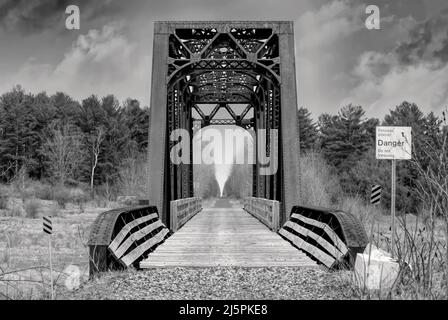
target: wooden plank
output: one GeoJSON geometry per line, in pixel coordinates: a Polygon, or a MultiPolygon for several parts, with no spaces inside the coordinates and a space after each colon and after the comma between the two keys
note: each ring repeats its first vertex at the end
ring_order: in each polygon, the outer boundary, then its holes
{"type": "Polygon", "coordinates": [[[148,225],[132,234],[114,251],[112,251],[113,253],[118,259],[121,258],[133,243],[141,239],[151,232],[158,228],[163,226],[162,221],[158,220],[153,223],[149,225],[148,225]]]}
{"type": "Polygon", "coordinates": [[[127,266],[129,266],[145,252],[157,244],[160,243],[169,232],[168,228],[164,228],[158,233],[153,237],[149,239],[126,255],[120,260],[127,266]]]}
{"type": "Polygon", "coordinates": [[[140,262],[140,268],[183,266],[198,267],[223,266],[261,267],[278,266],[298,266],[317,267],[317,263],[302,251],[293,246],[254,217],[240,208],[226,208],[224,209],[206,209],[199,213],[183,227],[169,238],[154,251],[149,254],[148,258],[140,262]]]}
{"type": "Polygon", "coordinates": [[[152,214],[138,218],[129,223],[124,226],[110,244],[109,247],[112,251],[115,251],[129,232],[133,228],[140,224],[158,217],[157,213],[152,213],[152,214]]]}
{"type": "Polygon", "coordinates": [[[290,216],[303,222],[317,227],[325,231],[325,232],[332,240],[340,252],[344,255],[349,251],[344,243],[334,231],[327,225],[313,219],[307,218],[301,215],[297,214],[294,214],[290,216]]]}

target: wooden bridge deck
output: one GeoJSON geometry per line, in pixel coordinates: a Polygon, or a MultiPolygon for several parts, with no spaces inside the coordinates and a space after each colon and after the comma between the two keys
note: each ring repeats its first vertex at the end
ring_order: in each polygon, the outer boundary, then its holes
{"type": "Polygon", "coordinates": [[[139,265],[143,268],[166,267],[204,267],[227,266],[256,267],[289,266],[317,267],[317,264],[302,252],[283,239],[241,208],[230,206],[226,208],[208,208],[201,211],[162,244],[144,260],[139,265]]]}

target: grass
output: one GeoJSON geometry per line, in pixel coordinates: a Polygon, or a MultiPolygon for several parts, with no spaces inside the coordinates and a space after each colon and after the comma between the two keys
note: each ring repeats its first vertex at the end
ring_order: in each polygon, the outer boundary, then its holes
{"type": "Polygon", "coordinates": [[[354,298],[367,299],[448,299],[448,274],[447,223],[442,217],[433,217],[427,211],[421,212],[419,216],[408,214],[397,216],[394,236],[396,240],[393,249],[391,241],[391,220],[389,210],[371,205],[358,196],[341,195],[341,189],[338,181],[331,169],[319,155],[311,153],[301,158],[302,184],[302,200],[304,205],[315,205],[340,209],[346,212],[350,212],[357,216],[364,226],[371,243],[379,248],[389,252],[393,252],[400,266],[398,279],[391,290],[368,291],[360,288],[354,279],[356,275],[348,276],[346,271],[340,272],[340,276],[350,283],[354,298]]]}
{"type": "MultiPolygon", "coordinates": [[[[66,293],[64,282],[65,276],[63,270],[70,265],[80,266],[85,281],[87,277],[88,256],[85,242],[90,226],[98,213],[116,205],[110,201],[110,189],[106,188],[103,196],[90,199],[87,193],[79,188],[55,188],[38,182],[22,181],[10,186],[0,186],[1,195],[0,200],[0,296],[24,299],[48,298],[49,273],[48,268],[48,239],[42,231],[42,220],[34,219],[40,215],[50,215],[54,217],[54,229],[53,242],[56,285],[58,296],[63,298],[66,293]]],[[[335,274],[349,287],[353,299],[448,299],[447,281],[448,277],[447,261],[446,222],[438,218],[433,218],[423,211],[419,217],[412,215],[402,215],[397,217],[394,251],[400,264],[400,278],[391,290],[375,292],[361,289],[353,280],[351,272],[339,271],[335,274]]],[[[304,205],[313,205],[336,208],[355,214],[364,225],[372,244],[391,253],[391,236],[389,212],[378,207],[373,207],[358,196],[341,195],[339,182],[328,165],[316,153],[304,156],[301,163],[302,183],[301,198],[304,205]]],[[[210,206],[213,202],[212,199],[202,202],[204,207],[210,206]]],[[[134,184],[128,183],[130,190],[134,184]]]]}
{"type": "Polygon", "coordinates": [[[48,254],[48,237],[42,230],[42,219],[35,219],[46,214],[53,217],[53,228],[52,243],[55,285],[57,293],[57,298],[64,298],[67,293],[65,282],[67,276],[63,271],[69,266],[74,265],[80,268],[83,282],[87,280],[88,274],[88,251],[85,245],[91,225],[99,213],[117,205],[109,201],[103,201],[104,206],[97,206],[96,202],[89,199],[85,192],[79,188],[55,187],[38,182],[25,180],[20,183],[9,185],[0,185],[2,203],[0,207],[0,299],[48,299],[50,278],[48,254]]]}
{"type": "Polygon", "coordinates": [[[8,197],[4,196],[0,196],[0,210],[6,210],[7,208],[8,201],[8,197]]]}
{"type": "Polygon", "coordinates": [[[24,208],[26,213],[26,217],[29,218],[34,219],[38,217],[39,210],[40,206],[40,204],[38,200],[34,198],[30,198],[32,199],[28,199],[25,201],[24,208]]]}
{"type": "MultiPolygon", "coordinates": [[[[48,236],[42,232],[42,221],[38,219],[30,219],[22,217],[0,217],[0,296],[16,299],[48,299],[49,272],[48,267],[48,236]]],[[[54,275],[57,280],[57,290],[59,298],[64,298],[63,294],[67,292],[64,283],[65,278],[63,271],[68,265],[76,265],[81,269],[83,281],[87,280],[88,264],[88,251],[85,245],[91,225],[98,213],[108,209],[87,206],[84,213],[68,213],[69,209],[62,211],[60,217],[53,217],[53,230],[52,241],[54,270],[54,275]]]]}

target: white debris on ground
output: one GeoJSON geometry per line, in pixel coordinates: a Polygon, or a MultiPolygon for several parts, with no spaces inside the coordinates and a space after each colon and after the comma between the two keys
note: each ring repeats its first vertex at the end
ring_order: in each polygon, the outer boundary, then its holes
{"type": "Polygon", "coordinates": [[[357,285],[362,289],[387,291],[391,289],[396,281],[399,274],[399,263],[392,258],[391,254],[371,244],[366,247],[365,251],[361,254],[358,253],[356,258],[354,272],[354,279],[357,285]]]}

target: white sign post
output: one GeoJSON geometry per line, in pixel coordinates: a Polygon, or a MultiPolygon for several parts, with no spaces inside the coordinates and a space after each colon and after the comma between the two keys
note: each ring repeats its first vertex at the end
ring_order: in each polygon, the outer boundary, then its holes
{"type": "Polygon", "coordinates": [[[376,128],[376,159],[388,159],[392,160],[391,181],[391,238],[392,256],[394,256],[394,249],[395,243],[394,239],[395,231],[395,217],[396,195],[396,160],[410,160],[412,153],[412,137],[411,133],[412,129],[411,127],[400,127],[378,126],[376,128]]]}

